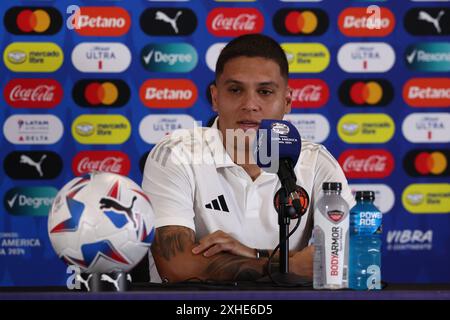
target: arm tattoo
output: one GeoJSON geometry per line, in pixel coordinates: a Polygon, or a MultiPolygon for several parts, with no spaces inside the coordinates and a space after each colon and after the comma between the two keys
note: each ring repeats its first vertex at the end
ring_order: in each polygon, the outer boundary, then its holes
{"type": "Polygon", "coordinates": [[[252,265],[248,262],[253,260],[251,259],[237,256],[229,254],[221,254],[216,257],[212,257],[206,271],[208,278],[213,279],[230,279],[238,281],[241,280],[255,280],[261,278],[264,274],[264,270],[263,266],[252,265]]]}
{"type": "Polygon", "coordinates": [[[195,242],[194,232],[192,230],[185,228],[173,227],[169,226],[167,227],[163,227],[158,229],[156,233],[154,241],[152,247],[155,253],[161,256],[168,261],[178,253],[184,251],[187,244],[195,242]]]}

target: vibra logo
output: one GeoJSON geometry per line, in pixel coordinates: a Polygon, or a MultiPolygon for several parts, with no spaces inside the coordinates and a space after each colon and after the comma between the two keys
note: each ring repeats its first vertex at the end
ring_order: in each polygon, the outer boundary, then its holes
{"type": "Polygon", "coordinates": [[[406,82],[403,88],[403,100],[409,105],[413,107],[450,107],[450,78],[413,78],[406,82]]]}
{"type": "Polygon", "coordinates": [[[17,78],[9,81],[4,89],[4,97],[6,102],[14,108],[53,108],[61,102],[63,95],[63,89],[59,82],[53,79],[44,78],[36,79],[21,79],[17,78]]]}
{"type": "Polygon", "coordinates": [[[390,116],[386,114],[368,114],[362,113],[360,114],[357,113],[353,114],[348,114],[343,116],[338,122],[337,129],[339,137],[346,143],[384,143],[388,141],[393,137],[395,130],[395,126],[394,122],[390,116]]]}
{"type": "Polygon", "coordinates": [[[62,50],[57,44],[49,42],[14,42],[6,47],[3,56],[4,63],[8,69],[14,72],[53,72],[59,69],[62,65],[64,56],[62,50]]]}
{"type": "Polygon", "coordinates": [[[386,236],[386,249],[390,251],[400,251],[413,250],[415,251],[432,250],[433,244],[433,230],[420,230],[404,229],[402,230],[391,230],[387,231],[386,236]]]}
{"type": "Polygon", "coordinates": [[[190,44],[184,43],[169,43],[165,44],[150,44],[144,47],[141,52],[141,61],[143,65],[147,70],[157,72],[190,72],[196,67],[198,60],[197,52],[190,44]]]}
{"type": "Polygon", "coordinates": [[[350,189],[352,190],[352,194],[356,194],[357,191],[361,191],[370,190],[374,191],[375,195],[374,205],[384,214],[388,212],[393,208],[395,201],[395,196],[393,191],[388,185],[384,184],[349,184],[350,189]]]}
{"type": "Polygon", "coordinates": [[[140,96],[142,103],[148,107],[155,108],[191,108],[197,99],[198,95],[197,89],[195,85],[191,80],[183,79],[151,79],[143,83],[140,90],[140,96]]]}
{"type": "Polygon", "coordinates": [[[141,137],[146,143],[151,144],[155,144],[159,142],[164,136],[173,132],[180,129],[190,129],[194,128],[196,124],[195,119],[188,115],[181,114],[179,115],[149,115],[143,118],[139,126],[139,133],[141,137]]]}
{"type": "Polygon", "coordinates": [[[128,86],[125,81],[118,79],[84,79],[76,82],[73,89],[72,94],[74,101],[79,105],[83,107],[120,107],[125,105],[129,100],[131,94],[128,86]]]}
{"type": "Polygon", "coordinates": [[[126,154],[120,151],[106,151],[103,150],[99,151],[81,151],[73,158],[72,163],[72,170],[75,176],[82,176],[93,171],[109,172],[124,175],[128,175],[130,170],[131,166],[130,160],[126,154]]]}
{"type": "Polygon", "coordinates": [[[15,6],[7,10],[4,17],[4,25],[9,32],[16,35],[52,35],[58,33],[62,26],[62,17],[60,13],[57,9],[50,7],[31,7],[15,6]]]}
{"type": "Polygon", "coordinates": [[[55,187],[16,187],[7,191],[4,197],[4,206],[7,212],[16,216],[47,216],[52,203],[58,191],[55,187]]]}
{"type": "Polygon", "coordinates": [[[329,89],[327,84],[325,81],[318,79],[289,79],[288,84],[292,91],[292,108],[318,108],[324,106],[328,102],[329,96],[329,89]]]}
{"type": "Polygon", "coordinates": [[[330,126],[328,120],[323,116],[319,114],[286,114],[284,119],[292,123],[297,129],[301,135],[302,138],[316,143],[321,143],[327,139],[330,131],[330,126]]]}
{"type": "Polygon", "coordinates": [[[264,18],[260,11],[254,8],[215,8],[208,14],[206,23],[209,32],[213,35],[219,37],[233,37],[245,34],[262,32],[264,27],[264,18]]]}
{"type": "Polygon", "coordinates": [[[394,168],[394,159],[392,155],[389,151],[382,149],[351,149],[345,151],[340,155],[338,160],[347,178],[353,179],[358,178],[368,179],[377,178],[386,178],[391,174],[394,168]]]}
{"type": "Polygon", "coordinates": [[[61,158],[57,153],[50,151],[14,151],[7,155],[4,161],[4,169],[8,176],[13,179],[40,179],[54,179],[59,175],[63,167],[63,163],[61,158]]]}
{"type": "Polygon", "coordinates": [[[408,47],[405,53],[405,60],[406,64],[411,70],[427,72],[450,72],[450,42],[427,42],[408,46],[408,47]]]}
{"type": "Polygon", "coordinates": [[[327,48],[323,44],[317,43],[282,43],[281,46],[285,52],[288,60],[289,66],[289,72],[296,73],[316,73],[324,71],[328,67],[330,60],[330,54],[327,48]]]}
{"type": "Polygon", "coordinates": [[[326,13],[322,9],[304,8],[294,9],[288,8],[290,9],[282,9],[276,12],[273,18],[274,29],[281,35],[292,36],[302,35],[303,36],[318,36],[324,34],[328,28],[329,24],[329,19],[326,13]]]}
{"type": "Polygon", "coordinates": [[[342,83],[339,89],[339,98],[344,105],[361,107],[362,106],[386,106],[391,102],[394,96],[394,90],[391,84],[386,79],[348,79],[342,83]]]}
{"type": "Polygon", "coordinates": [[[450,176],[450,168],[449,164],[450,160],[450,149],[416,149],[408,152],[404,158],[403,163],[406,172],[411,176],[416,177],[420,177],[424,176],[429,177],[445,177],[450,176]]]}
{"type": "Polygon", "coordinates": [[[385,43],[347,43],[339,49],[337,58],[339,66],[346,72],[386,72],[391,69],[395,62],[395,52],[389,44],[385,43]]]}
{"type": "Polygon", "coordinates": [[[13,144],[43,144],[47,145],[56,143],[60,140],[63,134],[63,125],[60,119],[53,115],[35,114],[31,115],[27,114],[22,114],[18,115],[11,115],[5,122],[3,128],[3,132],[6,139],[13,144]]]}
{"type": "Polygon", "coordinates": [[[72,62],[75,68],[81,72],[113,73],[119,73],[125,71],[129,66],[131,62],[131,53],[128,48],[128,47],[121,43],[93,43],[88,43],[84,42],[77,45],[72,52],[72,62]]]}
{"type": "Polygon", "coordinates": [[[450,9],[447,7],[421,7],[419,8],[413,8],[408,11],[405,16],[404,21],[405,28],[410,34],[420,36],[426,36],[430,35],[435,36],[444,36],[450,34],[450,9]]]}
{"type": "Polygon", "coordinates": [[[419,183],[417,184],[412,184],[405,188],[402,194],[402,203],[406,210],[414,214],[446,214],[450,213],[450,183],[437,183],[433,184],[425,183],[419,183]]]}
{"type": "Polygon", "coordinates": [[[147,8],[142,14],[140,18],[140,25],[142,30],[147,34],[153,36],[184,36],[192,34],[196,30],[198,22],[195,13],[189,8],[165,8],[147,8]]]}
{"type": "Polygon", "coordinates": [[[338,25],[341,32],[345,35],[351,37],[383,37],[389,35],[393,30],[395,26],[395,18],[393,13],[388,8],[382,7],[376,7],[376,10],[371,10],[371,7],[351,7],[343,10],[340,14],[338,20],[338,25]]]}
{"type": "Polygon", "coordinates": [[[446,143],[450,142],[450,137],[449,133],[450,129],[450,113],[439,113],[414,113],[407,116],[403,122],[402,129],[403,134],[408,141],[415,143],[446,143]]]}
{"type": "Polygon", "coordinates": [[[76,141],[82,144],[121,144],[127,141],[131,133],[131,126],[127,118],[121,115],[114,115],[106,114],[102,115],[98,114],[99,115],[81,115],[75,119],[72,125],[72,134],[76,141]]]}

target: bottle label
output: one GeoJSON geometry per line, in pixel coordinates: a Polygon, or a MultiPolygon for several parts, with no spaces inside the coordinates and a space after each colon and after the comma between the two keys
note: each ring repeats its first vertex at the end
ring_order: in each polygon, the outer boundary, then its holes
{"type": "Polygon", "coordinates": [[[359,234],[376,234],[381,233],[382,215],[381,211],[358,211],[356,207],[352,209],[350,216],[350,224],[352,233],[359,234]]]}

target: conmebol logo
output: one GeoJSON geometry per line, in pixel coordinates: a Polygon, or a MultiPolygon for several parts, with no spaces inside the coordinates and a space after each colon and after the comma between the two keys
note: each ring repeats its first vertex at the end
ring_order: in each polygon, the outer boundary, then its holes
{"type": "Polygon", "coordinates": [[[394,159],[392,155],[389,151],[382,149],[354,149],[344,151],[340,156],[338,160],[347,178],[353,179],[356,178],[384,178],[390,175],[394,168],[394,159]]]}
{"type": "Polygon", "coordinates": [[[120,151],[110,151],[102,150],[100,151],[81,151],[73,158],[72,163],[72,169],[73,173],[77,176],[82,176],[90,172],[95,171],[111,172],[123,175],[127,175],[129,173],[131,166],[130,160],[126,154],[120,151]]]}
{"type": "Polygon", "coordinates": [[[259,33],[263,31],[264,25],[264,17],[257,9],[253,8],[215,8],[208,14],[206,23],[209,32],[215,36],[230,37],[251,33],[259,33]]]}
{"type": "Polygon", "coordinates": [[[79,10],[69,17],[68,24],[79,34],[83,36],[121,36],[127,33],[131,24],[131,20],[129,14],[125,9],[118,7],[93,7],[80,7],[79,10]]]}
{"type": "Polygon", "coordinates": [[[53,79],[44,78],[34,79],[16,78],[8,82],[4,89],[4,97],[6,102],[13,107],[18,108],[53,108],[61,102],[63,95],[63,89],[59,82],[53,79]]]}
{"type": "Polygon", "coordinates": [[[351,7],[343,10],[339,16],[338,23],[340,31],[345,35],[351,37],[383,37],[388,35],[393,31],[395,24],[395,18],[393,13],[388,8],[382,7],[378,8],[375,12],[365,7],[351,7]]]}
{"type": "Polygon", "coordinates": [[[403,88],[403,100],[409,105],[413,107],[450,107],[450,78],[413,78],[406,82],[403,88]]]}
{"type": "Polygon", "coordinates": [[[158,108],[191,108],[197,99],[198,94],[196,86],[191,80],[185,79],[151,79],[143,83],[140,90],[140,96],[141,100],[147,107],[158,108]]]}

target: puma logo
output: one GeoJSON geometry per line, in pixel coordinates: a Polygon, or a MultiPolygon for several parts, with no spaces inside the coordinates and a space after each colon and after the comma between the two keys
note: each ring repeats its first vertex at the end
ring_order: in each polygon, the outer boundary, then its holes
{"type": "Polygon", "coordinates": [[[155,19],[158,20],[168,23],[171,25],[175,32],[176,33],[178,34],[179,32],[177,25],[177,19],[182,15],[182,11],[178,11],[176,14],[174,18],[171,18],[163,12],[161,11],[157,11],[156,14],[155,19]]]}
{"type": "Polygon", "coordinates": [[[431,23],[436,29],[438,33],[441,33],[442,31],[440,26],[439,21],[444,14],[445,14],[444,10],[441,10],[436,18],[434,18],[428,13],[424,11],[419,11],[419,14],[418,19],[421,20],[431,23]]]}
{"type": "Polygon", "coordinates": [[[132,221],[135,228],[137,228],[137,226],[134,215],[132,211],[132,209],[137,198],[138,197],[134,196],[131,204],[129,207],[125,207],[118,202],[114,199],[110,198],[104,198],[100,199],[100,205],[101,203],[100,209],[113,209],[120,212],[124,212],[128,217],[130,221],[132,221]]]}
{"type": "MultiPolygon", "coordinates": [[[[101,277],[101,281],[106,281],[113,284],[118,292],[120,290],[119,285],[119,279],[121,278],[122,274],[121,272],[117,277],[118,278],[114,279],[108,275],[106,274],[102,274],[101,277]]],[[[127,274],[127,281],[132,282],[131,275],[127,274]]]]}
{"type": "Polygon", "coordinates": [[[77,274],[76,276],[76,280],[79,282],[83,283],[89,293],[90,290],[89,283],[89,281],[92,276],[92,274],[90,274],[86,280],[82,278],[80,274],[77,274]]]}
{"type": "Polygon", "coordinates": [[[26,164],[33,167],[37,170],[40,177],[43,177],[43,173],[42,168],[41,166],[43,161],[46,159],[47,155],[45,153],[37,163],[27,155],[21,155],[20,158],[20,163],[26,164]]]}

